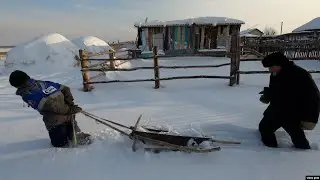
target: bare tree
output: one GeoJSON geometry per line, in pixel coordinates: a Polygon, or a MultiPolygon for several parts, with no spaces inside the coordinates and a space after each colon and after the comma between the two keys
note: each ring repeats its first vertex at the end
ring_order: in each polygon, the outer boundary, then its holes
{"type": "Polygon", "coordinates": [[[276,35],[277,33],[276,29],[272,27],[266,27],[264,30],[264,35],[276,35]]]}

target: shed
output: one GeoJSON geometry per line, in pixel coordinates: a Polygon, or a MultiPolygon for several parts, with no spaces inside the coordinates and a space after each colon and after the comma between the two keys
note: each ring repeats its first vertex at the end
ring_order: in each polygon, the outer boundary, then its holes
{"type": "Polygon", "coordinates": [[[230,18],[222,17],[198,17],[196,18],[192,18],[180,20],[164,21],[153,21],[141,23],[135,23],[135,27],[138,29],[137,46],[143,51],[151,51],[154,46],[156,46],[161,50],[165,52],[177,50],[194,50],[217,49],[228,49],[230,44],[230,38],[233,31],[239,32],[241,25],[245,23],[240,20],[230,18]]]}

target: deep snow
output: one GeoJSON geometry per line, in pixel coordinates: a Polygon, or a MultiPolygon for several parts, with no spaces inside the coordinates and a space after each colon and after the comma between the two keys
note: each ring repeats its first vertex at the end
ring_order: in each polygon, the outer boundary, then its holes
{"type": "MultiPolygon", "coordinates": [[[[69,62],[74,60],[70,57],[62,60],[55,56],[49,64],[44,58],[51,52],[43,51],[52,45],[47,42],[48,36],[31,41],[32,47],[40,47],[39,43],[43,45],[41,50],[34,49],[30,57],[35,57],[34,63],[27,66],[21,64],[13,67],[0,76],[0,158],[0,179],[9,180],[27,179],[38,180],[46,179],[51,180],[61,180],[74,178],[78,180],[123,179],[182,179],[186,180],[203,179],[239,179],[243,180],[252,179],[266,180],[277,179],[304,179],[305,175],[316,175],[320,174],[319,164],[320,160],[320,154],[317,149],[308,151],[296,151],[290,148],[291,144],[290,139],[286,133],[281,129],[276,133],[282,149],[273,149],[262,146],[260,142],[257,127],[266,105],[260,103],[258,92],[268,84],[268,75],[241,75],[241,84],[229,88],[227,80],[215,79],[205,79],[162,81],[160,89],[153,89],[153,82],[97,84],[93,92],[82,92],[82,79],[79,67],[70,66],[69,62]],[[74,149],[56,149],[51,147],[47,132],[39,114],[32,109],[25,106],[20,97],[14,95],[16,90],[8,84],[8,74],[14,67],[27,71],[33,78],[55,81],[70,86],[74,94],[76,103],[80,105],[87,111],[102,117],[122,123],[129,126],[133,125],[140,114],[143,114],[141,125],[165,126],[170,129],[172,133],[188,135],[203,135],[212,136],[218,139],[228,139],[242,141],[241,145],[223,145],[221,151],[204,154],[169,152],[157,154],[142,151],[132,152],[130,140],[121,136],[116,132],[96,123],[80,114],[76,116],[81,129],[94,135],[96,140],[91,146],[74,149]]],[[[188,75],[228,75],[230,67],[194,69],[161,69],[160,77],[188,75]]],[[[159,59],[159,65],[194,65],[217,64],[228,62],[228,58],[190,57],[159,59]]],[[[139,79],[154,78],[153,70],[141,70],[132,72],[107,72],[103,79],[139,79]]],[[[318,125],[314,131],[306,132],[309,140],[315,148],[320,142],[320,130],[318,125]]],[[[142,66],[153,66],[152,60],[143,60],[139,59],[123,64],[122,68],[142,66]]],[[[241,70],[264,70],[259,62],[241,62],[241,70]]],[[[301,61],[297,63],[308,69],[320,69],[320,61],[301,61]]],[[[19,49],[12,52],[12,57],[25,57],[19,49]]],[[[320,75],[313,73],[316,83],[320,86],[320,75]]],[[[58,46],[57,54],[64,54],[65,48],[58,46]]],[[[58,34],[55,38],[70,43],[58,34]]],[[[28,43],[20,47],[27,47],[28,43]]]]}
{"type": "MultiPolygon", "coordinates": [[[[48,136],[40,116],[30,108],[24,107],[20,98],[14,95],[14,89],[8,85],[8,76],[1,76],[0,81],[0,97],[2,102],[0,106],[0,177],[7,180],[26,179],[40,180],[45,179],[61,180],[74,178],[78,180],[97,179],[126,179],[130,178],[141,179],[182,179],[186,180],[203,179],[259,179],[263,180],[278,179],[304,179],[305,175],[320,174],[319,163],[320,157],[319,151],[295,151],[289,148],[291,144],[289,137],[282,129],[277,132],[280,144],[286,149],[273,149],[262,146],[257,133],[257,127],[266,106],[260,103],[258,93],[268,82],[268,75],[241,75],[241,85],[229,88],[227,80],[177,80],[161,82],[162,88],[153,90],[153,82],[131,83],[97,84],[93,92],[87,93],[79,91],[82,79],[79,69],[68,70],[58,73],[30,73],[34,77],[60,82],[72,87],[76,102],[87,110],[99,116],[129,125],[133,125],[140,113],[144,113],[141,124],[166,126],[176,133],[191,135],[200,135],[201,133],[221,139],[241,140],[242,145],[223,145],[221,151],[207,154],[192,154],[177,152],[171,152],[156,154],[141,151],[131,152],[131,141],[122,137],[117,133],[81,115],[77,115],[77,119],[82,129],[95,135],[97,139],[91,146],[75,149],[55,149],[50,147],[48,136]]],[[[229,59],[224,58],[184,57],[182,58],[160,59],[160,65],[221,64],[229,59]]],[[[229,67],[213,69],[161,70],[160,76],[164,77],[181,75],[212,74],[228,75],[229,67]]],[[[153,72],[148,70],[131,72],[106,73],[114,79],[133,79],[153,77],[153,72]]],[[[314,144],[320,144],[320,130],[318,126],[314,131],[307,132],[308,139],[314,144]]],[[[263,68],[256,62],[244,62],[240,65],[242,70],[258,70],[263,68]]],[[[131,66],[152,66],[152,60],[137,60],[131,62],[131,66]]],[[[319,61],[298,62],[309,69],[320,68],[319,61]]],[[[315,79],[319,86],[319,75],[314,75],[315,79]]]]}

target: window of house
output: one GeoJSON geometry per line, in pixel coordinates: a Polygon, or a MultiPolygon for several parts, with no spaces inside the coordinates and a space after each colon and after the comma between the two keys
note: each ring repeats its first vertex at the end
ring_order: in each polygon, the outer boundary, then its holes
{"type": "Polygon", "coordinates": [[[153,33],[156,34],[162,33],[162,27],[157,27],[153,28],[153,33]]]}

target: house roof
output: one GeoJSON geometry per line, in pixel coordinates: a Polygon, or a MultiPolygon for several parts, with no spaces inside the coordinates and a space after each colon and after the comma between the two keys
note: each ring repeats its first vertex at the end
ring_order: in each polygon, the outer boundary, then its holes
{"type": "Polygon", "coordinates": [[[318,17],[301,26],[293,30],[292,32],[298,32],[307,31],[320,30],[320,17],[318,17]]]}
{"type": "Polygon", "coordinates": [[[222,17],[199,17],[195,18],[192,18],[180,20],[164,21],[157,21],[159,20],[142,23],[135,23],[135,27],[162,27],[169,26],[188,25],[196,24],[199,25],[215,25],[213,26],[220,25],[239,25],[244,24],[244,21],[239,20],[230,18],[222,17]]]}
{"type": "Polygon", "coordinates": [[[259,36],[257,35],[253,35],[249,33],[253,31],[253,30],[257,30],[263,34],[263,32],[257,28],[250,28],[245,30],[244,30],[240,32],[240,36],[244,36],[248,37],[259,36]]]}
{"type": "Polygon", "coordinates": [[[307,35],[307,36],[311,35],[312,36],[316,34],[320,34],[320,29],[319,31],[315,30],[316,31],[305,31],[295,32],[287,33],[279,35],[278,36],[278,37],[291,36],[303,36],[307,35]]]}
{"type": "Polygon", "coordinates": [[[257,35],[247,33],[245,34],[240,34],[240,37],[259,37],[261,36],[257,35]]]}
{"type": "Polygon", "coordinates": [[[262,31],[257,28],[251,28],[244,30],[239,33],[245,34],[250,33],[252,31],[257,30],[262,33],[264,33],[262,31]]]}

